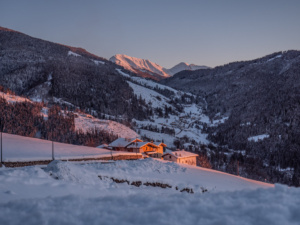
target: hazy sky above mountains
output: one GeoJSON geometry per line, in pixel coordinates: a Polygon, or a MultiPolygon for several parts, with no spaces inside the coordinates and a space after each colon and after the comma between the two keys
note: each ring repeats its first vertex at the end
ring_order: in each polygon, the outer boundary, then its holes
{"type": "Polygon", "coordinates": [[[253,0],[249,1],[233,0],[150,0],[100,0],[96,1],[64,0],[54,0],[50,1],[36,0],[17,1],[13,0],[0,0],[0,26],[16,30],[34,37],[72,46],[84,48],[92,53],[109,59],[113,54],[124,54],[135,57],[148,59],[165,67],[169,68],[182,61],[199,65],[216,66],[235,61],[254,59],[277,51],[293,49],[300,50],[300,0],[253,0]]]}

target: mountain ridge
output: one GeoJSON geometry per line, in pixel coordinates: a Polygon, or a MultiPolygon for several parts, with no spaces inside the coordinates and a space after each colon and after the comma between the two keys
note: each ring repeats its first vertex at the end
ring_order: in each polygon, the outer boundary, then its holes
{"type": "Polygon", "coordinates": [[[150,60],[133,57],[122,54],[116,54],[109,59],[109,61],[116,63],[116,64],[121,66],[130,71],[134,72],[143,77],[146,77],[151,78],[155,80],[159,80],[164,79],[170,77],[179,72],[183,70],[190,70],[205,69],[210,68],[205,66],[200,66],[193,64],[188,64],[184,62],[179,63],[172,67],[173,68],[168,69],[161,66],[156,63],[150,61],[150,60]],[[146,73],[147,75],[144,74],[146,73]]]}
{"type": "MultiPolygon", "coordinates": [[[[138,111],[147,109],[138,108],[134,110],[132,104],[128,101],[136,98],[129,86],[116,71],[119,66],[103,58],[94,55],[81,48],[71,47],[32,37],[28,35],[3,28],[0,31],[0,85],[11,90],[19,95],[24,95],[34,97],[36,94],[40,101],[51,99],[55,97],[71,103],[82,108],[87,108],[103,113],[114,115],[124,114],[130,117],[138,111]],[[42,91],[46,91],[43,96],[39,95],[42,91]]],[[[143,117],[143,112],[139,114],[143,117]]]]}
{"type": "Polygon", "coordinates": [[[150,61],[151,60],[141,59],[121,54],[117,54],[113,56],[108,60],[118,65],[123,67],[128,70],[138,74],[143,77],[146,75],[142,73],[145,73],[151,76],[149,78],[153,77],[155,80],[159,80],[164,78],[169,77],[169,76],[160,65],[157,64],[150,61]]]}
{"type": "Polygon", "coordinates": [[[166,72],[172,76],[179,72],[184,71],[182,70],[187,70],[192,71],[200,69],[209,69],[210,67],[205,66],[201,66],[193,64],[189,64],[185,62],[181,62],[177,64],[176,65],[169,69],[165,69],[166,72]]]}

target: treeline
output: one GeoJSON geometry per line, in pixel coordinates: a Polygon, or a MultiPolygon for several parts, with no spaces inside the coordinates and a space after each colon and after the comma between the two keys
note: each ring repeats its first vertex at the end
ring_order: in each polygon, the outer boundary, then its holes
{"type": "MultiPolygon", "coordinates": [[[[296,186],[300,185],[300,119],[300,86],[299,73],[300,51],[277,52],[259,59],[243,62],[237,62],[207,70],[183,71],[161,82],[186,91],[201,95],[208,102],[204,112],[213,120],[220,116],[229,118],[224,123],[214,127],[204,127],[204,132],[209,134],[208,138],[214,143],[232,150],[246,150],[241,163],[246,162],[242,169],[249,177],[269,180],[296,186]],[[268,133],[270,137],[258,142],[249,141],[247,138],[268,133]]],[[[234,161],[228,160],[225,169],[230,172],[228,165],[234,161]]]]}
{"type": "Polygon", "coordinates": [[[83,145],[95,147],[103,143],[110,143],[118,137],[103,130],[95,129],[85,132],[75,130],[74,114],[73,113],[61,110],[59,106],[55,105],[49,108],[48,113],[48,117],[45,119],[41,113],[43,107],[43,103],[34,103],[27,101],[23,102],[9,103],[4,98],[0,97],[0,127],[3,132],[13,134],[29,137],[33,137],[65,143],[79,145],[83,145]]]}
{"type": "Polygon", "coordinates": [[[20,102],[13,104],[8,103],[4,98],[0,97],[0,127],[3,132],[7,133],[20,135],[30,137],[34,137],[43,123],[43,117],[39,115],[42,108],[41,104],[32,104],[29,102],[20,102]]]}
{"type": "Polygon", "coordinates": [[[206,145],[198,142],[185,136],[181,138],[174,140],[175,149],[184,149],[198,154],[199,156],[197,164],[202,167],[209,168],[260,181],[274,183],[281,183],[298,187],[300,186],[300,173],[299,168],[300,156],[298,138],[290,132],[289,134],[290,140],[283,140],[282,145],[278,144],[275,145],[277,149],[269,149],[264,146],[267,145],[271,146],[271,143],[275,141],[273,137],[257,142],[249,142],[246,145],[245,150],[234,150],[225,145],[221,146],[210,144],[206,145]],[[185,145],[185,143],[190,143],[190,145],[185,145]]]}
{"type": "MultiPolygon", "coordinates": [[[[259,119],[245,125],[239,120],[230,117],[229,120],[215,128],[209,128],[208,131],[210,140],[222,146],[226,146],[230,149],[240,149],[244,150],[247,157],[243,157],[248,163],[252,164],[253,168],[259,168],[259,171],[264,171],[268,180],[272,180],[276,182],[284,183],[289,185],[300,186],[300,130],[299,132],[300,120],[297,112],[294,116],[290,116],[290,121],[286,120],[280,121],[280,123],[275,123],[272,119],[261,116],[259,119]],[[256,142],[247,140],[250,137],[255,136],[259,134],[269,134],[268,138],[256,142]],[[256,160],[249,161],[249,157],[256,160]]],[[[253,171],[248,171],[248,175],[254,176],[257,173],[258,169],[253,169],[253,171]]],[[[293,107],[297,107],[296,103],[293,107]]]]}
{"type": "MultiPolygon", "coordinates": [[[[299,175],[298,171],[288,167],[284,169],[274,165],[270,165],[266,163],[261,157],[253,155],[247,155],[246,152],[231,151],[226,147],[215,147],[211,145],[208,147],[209,151],[208,158],[210,162],[213,169],[219,170],[236,175],[252,179],[273,183],[281,183],[293,186],[300,187],[299,179],[299,175]]],[[[208,153],[206,149],[201,149],[200,152],[204,153],[208,153]]]]}
{"type": "Polygon", "coordinates": [[[97,67],[93,63],[81,61],[77,63],[73,62],[78,59],[71,58],[64,62],[52,62],[48,69],[49,73],[52,73],[52,86],[50,94],[69,102],[85,110],[91,109],[95,111],[99,114],[108,114],[114,116],[118,116],[120,115],[129,120],[133,118],[143,120],[149,117],[151,113],[150,107],[145,102],[143,99],[137,97],[126,81],[116,72],[114,67],[110,66],[97,67]]]}

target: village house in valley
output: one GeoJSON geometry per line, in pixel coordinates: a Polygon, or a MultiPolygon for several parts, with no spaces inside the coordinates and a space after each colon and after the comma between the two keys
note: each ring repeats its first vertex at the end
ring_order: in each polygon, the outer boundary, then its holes
{"type": "Polygon", "coordinates": [[[145,154],[147,156],[157,158],[161,158],[163,154],[164,149],[167,145],[161,142],[144,142],[141,140],[136,138],[136,139],[119,138],[114,141],[108,145],[108,148],[112,150],[119,151],[123,151],[139,153],[145,154]]]}
{"type": "Polygon", "coordinates": [[[197,159],[198,155],[193,153],[182,150],[179,150],[175,151],[166,153],[163,155],[163,159],[169,161],[186,164],[191,165],[197,165],[197,159]]]}

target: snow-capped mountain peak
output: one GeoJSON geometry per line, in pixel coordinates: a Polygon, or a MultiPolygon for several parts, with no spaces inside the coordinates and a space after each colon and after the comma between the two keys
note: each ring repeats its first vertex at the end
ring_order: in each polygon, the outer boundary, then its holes
{"type": "Polygon", "coordinates": [[[164,68],[157,64],[145,59],[141,59],[121,54],[118,54],[110,58],[110,62],[111,61],[119,65],[124,67],[126,69],[135,72],[139,72],[137,71],[149,73],[153,75],[155,74],[161,76],[164,78],[170,77],[170,75],[165,72],[164,69],[164,68]]]}
{"type": "Polygon", "coordinates": [[[144,77],[148,77],[156,79],[162,79],[167,78],[183,70],[189,70],[206,69],[209,67],[204,66],[200,66],[193,64],[188,64],[184,62],[182,62],[176,65],[170,69],[163,68],[163,67],[157,64],[152,62],[149,60],[136,58],[121,54],[118,54],[110,58],[110,62],[111,61],[123,67],[128,70],[132,71],[139,74],[144,77]]]}

